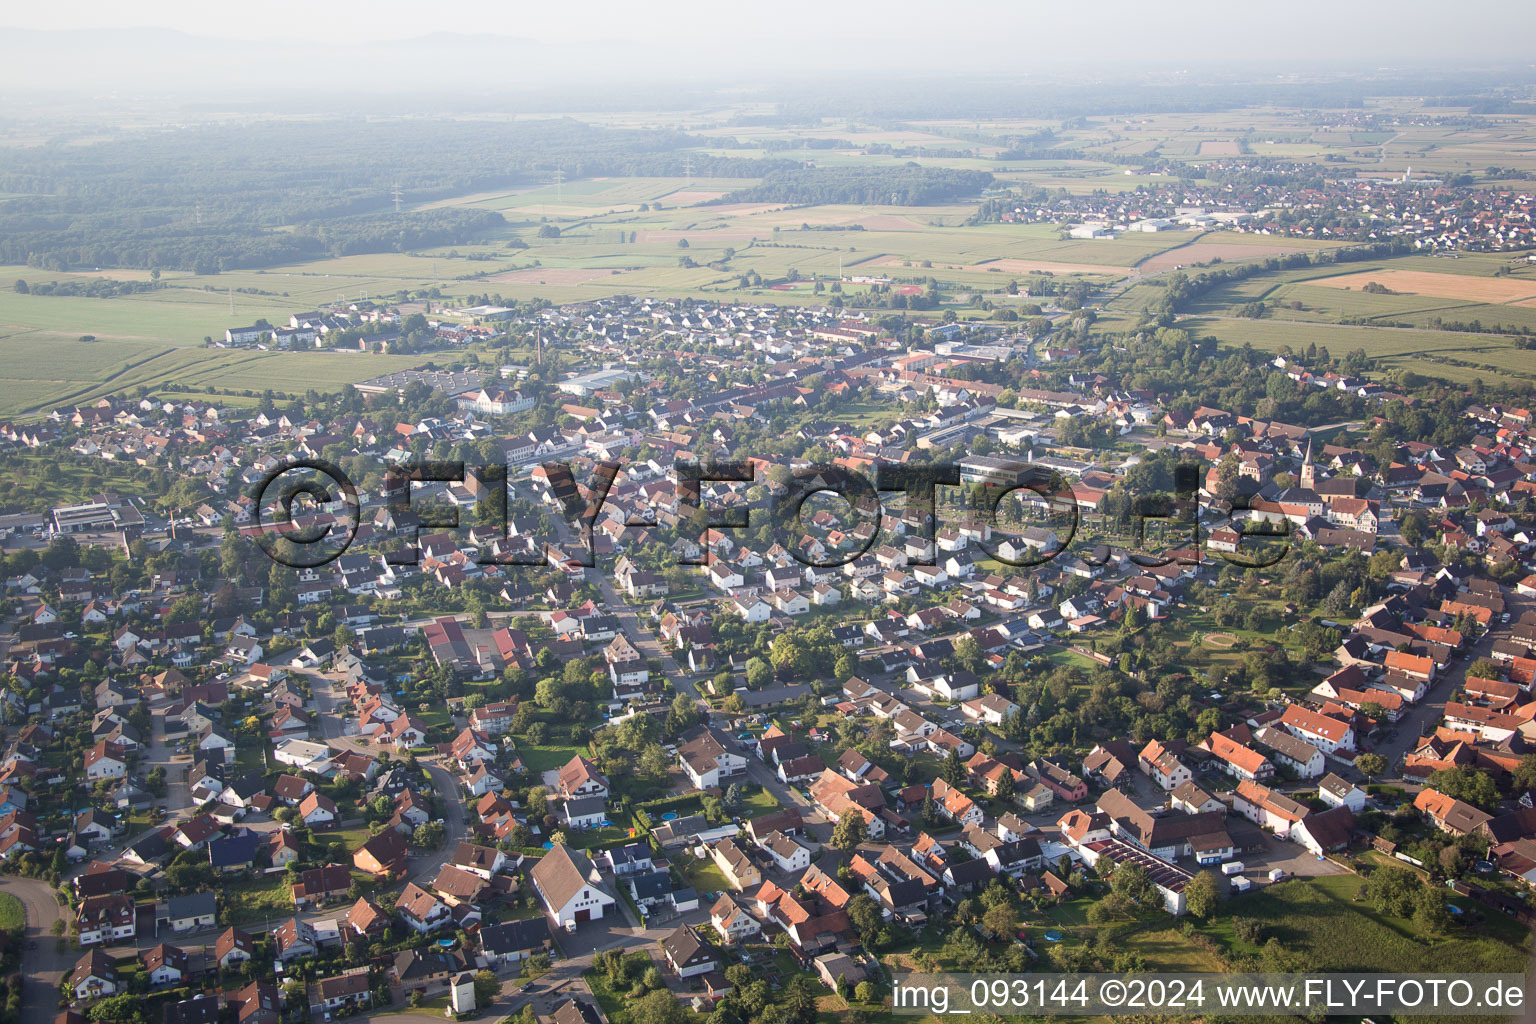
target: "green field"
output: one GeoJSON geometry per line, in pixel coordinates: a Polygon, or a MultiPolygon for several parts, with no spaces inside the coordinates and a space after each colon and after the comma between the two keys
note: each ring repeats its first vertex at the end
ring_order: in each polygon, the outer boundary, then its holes
{"type": "Polygon", "coordinates": [[[1179,325],[1197,334],[1213,336],[1224,345],[1237,346],[1248,344],[1259,350],[1276,351],[1285,346],[1301,352],[1310,344],[1328,348],[1335,357],[1360,348],[1386,371],[1403,369],[1460,383],[1481,379],[1525,386],[1536,380],[1536,361],[1529,352],[1516,349],[1512,338],[1451,332],[1270,320],[1254,320],[1200,316],[1181,320],[1179,325]]]}
{"type": "Polygon", "coordinates": [[[1491,910],[1487,921],[1476,929],[1456,931],[1444,939],[1426,939],[1409,920],[1385,917],[1352,899],[1364,882],[1356,875],[1342,875],[1284,882],[1230,899],[1207,928],[1235,952],[1254,953],[1233,936],[1230,915],[1259,919],[1287,951],[1304,957],[1308,970],[1472,973],[1485,972],[1523,972],[1526,966],[1530,936],[1491,910]]]}
{"type": "MultiPolygon", "coordinates": [[[[299,395],[310,389],[335,391],[350,383],[420,363],[420,358],[371,354],[261,352],[179,347],[147,340],[111,339],[83,342],[73,333],[36,330],[9,330],[0,326],[0,351],[5,363],[0,370],[0,415],[21,416],[82,403],[110,394],[132,393],[138,387],[154,389],[172,385],[192,388],[188,398],[202,397],[222,402],[229,400],[221,392],[252,392],[257,396],[269,389],[280,394],[299,395]]],[[[121,300],[46,298],[40,301],[110,304],[121,300]]],[[[234,404],[250,404],[256,399],[248,397],[234,404]]]]}
{"type": "Polygon", "coordinates": [[[239,924],[267,921],[276,924],[279,919],[292,914],[294,906],[291,887],[285,871],[232,882],[220,882],[219,887],[222,907],[229,924],[239,924]]]}

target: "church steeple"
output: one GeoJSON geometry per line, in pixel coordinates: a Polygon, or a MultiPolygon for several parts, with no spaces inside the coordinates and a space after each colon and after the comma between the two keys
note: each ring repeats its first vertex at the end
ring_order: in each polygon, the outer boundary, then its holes
{"type": "Polygon", "coordinates": [[[1313,461],[1313,441],[1309,436],[1307,448],[1300,474],[1299,484],[1302,488],[1310,490],[1315,488],[1316,479],[1315,472],[1315,465],[1313,461]]]}

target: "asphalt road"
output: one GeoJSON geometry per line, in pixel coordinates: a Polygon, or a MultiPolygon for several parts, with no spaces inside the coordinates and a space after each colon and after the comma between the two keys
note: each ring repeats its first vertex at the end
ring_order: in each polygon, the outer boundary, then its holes
{"type": "MultiPolygon", "coordinates": [[[[602,595],[604,608],[615,616],[626,637],[643,657],[660,662],[664,676],[672,682],[678,691],[692,698],[706,717],[712,713],[691,676],[678,665],[669,648],[663,645],[650,627],[624,599],[615,587],[611,576],[597,569],[588,569],[589,579],[594,579],[602,595]]],[[[800,793],[777,778],[760,759],[748,755],[748,777],[774,794],[781,805],[798,807],[809,824],[826,823],[824,817],[800,793]]],[[[577,544],[576,539],[560,516],[553,516],[562,544],[577,544]]]]}
{"type": "MultiPolygon", "coordinates": [[[[1442,719],[1447,698],[1463,686],[1469,667],[1478,659],[1489,656],[1494,641],[1508,634],[1502,629],[1492,628],[1467,649],[1465,656],[1452,662],[1448,670],[1438,675],[1422,700],[1391,726],[1398,732],[1397,739],[1379,743],[1372,749],[1387,759],[1393,776],[1400,775],[1402,759],[1422,736],[1430,734],[1442,719]]],[[[1536,602],[1507,592],[1506,600],[1511,622],[1517,620],[1521,613],[1536,606],[1536,602]]]]}
{"type": "Polygon", "coordinates": [[[68,948],[62,953],[57,952],[57,941],[52,932],[54,922],[62,918],[62,910],[54,895],[54,890],[44,881],[16,876],[0,876],[0,890],[20,899],[25,909],[27,926],[25,935],[28,946],[22,950],[21,965],[25,980],[21,1020],[29,1022],[50,1020],[58,1013],[58,985],[64,974],[72,968],[79,955],[79,951],[68,948]]]}
{"type": "MultiPolygon", "coordinates": [[[[449,771],[432,759],[420,758],[417,763],[425,770],[440,801],[445,829],[445,840],[438,849],[423,856],[413,857],[404,881],[422,882],[433,877],[467,833],[467,816],[458,781],[449,771]]],[[[303,672],[309,679],[325,742],[333,749],[358,752],[376,758],[381,748],[353,736],[345,736],[344,697],[335,690],[336,680],[318,672],[303,672]],[[339,706],[343,713],[336,713],[339,706]]]]}

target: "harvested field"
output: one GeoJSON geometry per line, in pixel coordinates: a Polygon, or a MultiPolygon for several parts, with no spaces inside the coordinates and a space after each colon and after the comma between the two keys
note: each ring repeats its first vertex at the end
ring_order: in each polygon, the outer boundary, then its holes
{"type": "Polygon", "coordinates": [[[1487,278],[1456,274],[1400,270],[1377,270],[1310,280],[1308,284],[1322,287],[1359,289],[1373,281],[1397,293],[1428,295],[1483,303],[1529,305],[1536,304],[1536,282],[1507,278],[1487,278]]]}
{"type": "Polygon", "coordinates": [[[729,193],[722,190],[681,190],[659,197],[658,201],[669,205],[692,205],[707,202],[721,197],[729,193]]]}
{"type": "Polygon", "coordinates": [[[1214,259],[1226,261],[1263,258],[1270,256],[1287,254],[1306,248],[1305,244],[1288,244],[1284,242],[1250,244],[1238,242],[1212,242],[1196,241],[1149,257],[1138,264],[1138,268],[1144,273],[1156,273],[1198,263],[1207,263],[1214,259]]]}
{"type": "Polygon", "coordinates": [[[803,208],[782,211],[782,215],[770,219],[783,230],[791,230],[803,224],[819,227],[851,227],[856,226],[875,231],[926,231],[925,225],[905,214],[873,212],[855,207],[830,206],[822,208],[803,208]]]}
{"type": "Polygon", "coordinates": [[[709,212],[723,216],[750,216],[781,209],[784,204],[762,203],[731,203],[713,206],[709,212]]]}
{"type": "Polygon", "coordinates": [[[579,285],[595,280],[611,276],[611,271],[595,269],[533,267],[520,270],[506,272],[484,278],[486,282],[505,283],[565,285],[579,285]]]}
{"type": "Polygon", "coordinates": [[[715,229],[702,228],[690,230],[670,229],[641,230],[637,234],[638,241],[646,243],[674,243],[685,238],[691,242],[722,243],[749,242],[757,238],[764,237],[769,233],[768,229],[757,231],[733,229],[715,229]]]}
{"type": "Polygon", "coordinates": [[[1205,140],[1200,143],[1198,152],[1200,156],[1217,156],[1222,157],[1237,156],[1242,153],[1239,144],[1233,141],[1205,140]]]}
{"type": "MultiPolygon", "coordinates": [[[[1132,268],[1125,266],[1085,264],[1005,258],[974,264],[944,264],[934,263],[934,269],[942,269],[971,272],[983,272],[998,271],[1004,273],[1021,275],[1036,272],[1056,274],[1091,274],[1105,276],[1124,276],[1133,273],[1132,268]]],[[[903,257],[890,256],[866,266],[898,267],[917,262],[903,257]]]]}

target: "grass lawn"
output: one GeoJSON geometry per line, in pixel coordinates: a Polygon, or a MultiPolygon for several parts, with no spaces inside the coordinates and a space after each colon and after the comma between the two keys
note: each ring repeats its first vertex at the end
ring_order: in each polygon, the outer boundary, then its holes
{"type": "Polygon", "coordinates": [[[9,932],[21,932],[25,930],[26,923],[24,906],[18,898],[8,893],[0,893],[0,931],[9,932]]]}
{"type": "Polygon", "coordinates": [[[265,741],[260,744],[246,744],[239,747],[236,753],[236,764],[245,771],[259,771],[273,763],[266,755],[265,741]]]}
{"type": "Polygon", "coordinates": [[[1134,931],[1122,937],[1119,944],[1121,949],[1141,955],[1152,970],[1160,972],[1222,972],[1227,968],[1220,957],[1196,944],[1171,927],[1134,931]]]}
{"type": "Polygon", "coordinates": [[[699,892],[712,891],[730,891],[732,887],[721,870],[710,860],[691,860],[680,868],[689,885],[699,892]]]}
{"type": "Polygon", "coordinates": [[[740,815],[744,820],[778,811],[781,807],[775,795],[764,787],[758,786],[755,791],[745,798],[740,809],[740,815]]]}
{"type": "Polygon", "coordinates": [[[1305,957],[1306,969],[1332,971],[1422,971],[1465,973],[1525,971],[1529,938],[1517,945],[1497,936],[1511,934],[1505,929],[1454,930],[1445,939],[1425,936],[1410,920],[1383,916],[1352,898],[1364,883],[1358,876],[1341,875],[1322,878],[1288,881],[1231,899],[1204,929],[1233,952],[1252,954],[1258,951],[1236,939],[1231,924],[1232,915],[1259,919],[1287,950],[1305,957]]]}
{"type": "Polygon", "coordinates": [[[570,761],[572,757],[587,753],[584,748],[571,745],[555,746],[537,746],[521,741],[517,746],[517,751],[530,773],[537,774],[558,768],[570,761]]]}
{"type": "Polygon", "coordinates": [[[227,883],[220,885],[220,901],[230,924],[237,924],[292,915],[294,908],[292,893],[285,871],[227,883]]]}
{"type": "Polygon", "coordinates": [[[322,838],[329,841],[341,840],[348,851],[354,850],[372,836],[369,830],[365,825],[360,827],[337,829],[321,833],[315,833],[316,838],[322,838]]]}
{"type": "Polygon", "coordinates": [[[371,1011],[373,1017],[408,1012],[413,1014],[439,1016],[448,1008],[449,999],[447,994],[429,999],[424,999],[417,1006],[412,1006],[408,1000],[401,1002],[386,1009],[371,1011]]]}
{"type": "Polygon", "coordinates": [[[575,849],[592,849],[612,841],[628,837],[630,831],[628,827],[613,826],[609,827],[590,829],[577,829],[567,831],[567,836],[571,847],[575,849]]]}
{"type": "Polygon", "coordinates": [[[1086,656],[1075,651],[1064,649],[1055,649],[1045,655],[1045,659],[1055,666],[1070,666],[1090,670],[1099,667],[1096,662],[1086,656]]]}

